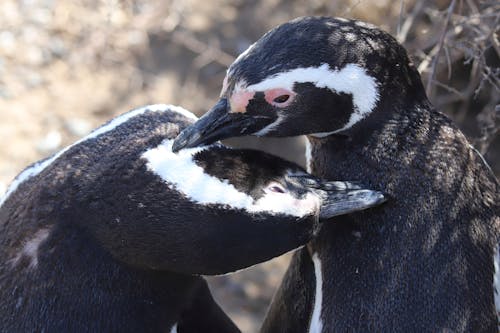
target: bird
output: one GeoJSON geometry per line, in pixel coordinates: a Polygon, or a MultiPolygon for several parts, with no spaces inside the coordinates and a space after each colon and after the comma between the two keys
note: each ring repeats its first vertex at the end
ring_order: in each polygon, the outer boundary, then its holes
{"type": "Polygon", "coordinates": [[[381,192],[369,190],[354,182],[324,182],[306,173],[301,167],[277,157],[257,151],[232,149],[218,144],[172,153],[173,140],[181,130],[196,120],[194,115],[181,107],[159,104],[135,109],[113,119],[87,136],[50,157],[27,167],[12,183],[0,202],[0,332],[40,331],[61,332],[87,331],[106,332],[240,332],[237,327],[213,299],[203,275],[225,274],[262,262],[305,244],[320,227],[319,220],[382,203],[385,199],[381,192]]]}
{"type": "Polygon", "coordinates": [[[353,177],[387,195],[388,203],[365,212],[358,212],[341,217],[342,223],[325,224],[317,236],[295,254],[263,323],[262,332],[329,332],[410,331],[497,332],[500,307],[499,236],[500,230],[498,181],[485,160],[450,119],[434,107],[427,97],[419,74],[403,46],[388,33],[367,22],[333,17],[301,17],[278,26],[265,34],[236,59],[227,70],[219,101],[194,124],[183,130],[173,144],[174,151],[232,137],[247,135],[277,137],[306,135],[306,152],[308,171],[323,179],[348,179],[353,177]]]}

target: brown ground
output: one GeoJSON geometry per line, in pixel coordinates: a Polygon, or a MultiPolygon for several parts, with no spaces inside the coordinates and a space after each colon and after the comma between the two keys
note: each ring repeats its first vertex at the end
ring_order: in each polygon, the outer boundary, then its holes
{"type": "MultiPolygon", "coordinates": [[[[0,194],[22,168],[74,141],[105,121],[132,108],[149,103],[168,103],[181,105],[200,115],[216,100],[227,65],[265,31],[277,24],[298,16],[317,14],[358,18],[373,22],[394,33],[398,24],[400,12],[399,2],[387,0],[372,1],[284,1],[280,0],[252,1],[199,1],[91,0],[57,1],[49,0],[29,1],[1,0],[0,5],[0,146],[0,194]]],[[[209,279],[215,296],[244,332],[254,332],[258,329],[268,304],[289,260],[287,255],[265,264],[234,274],[209,279]]],[[[433,100],[458,120],[468,134],[479,136],[477,116],[485,105],[498,105],[498,90],[487,87],[469,107],[475,106],[478,111],[468,112],[461,100],[443,100],[448,94],[436,89],[433,100]]],[[[421,9],[408,35],[406,46],[411,50],[424,39],[431,45],[418,50],[421,61],[434,43],[442,27],[433,23],[432,17],[440,17],[434,9],[446,9],[448,1],[439,1],[431,8],[421,9]]],[[[303,164],[301,139],[267,140],[254,138],[250,140],[231,140],[233,144],[265,149],[303,164]]],[[[487,151],[486,157],[498,173],[498,139],[487,151]]],[[[403,18],[412,17],[414,1],[407,1],[403,18]]],[[[452,77],[457,81],[468,81],[469,73],[452,77]]],[[[435,77],[442,78],[441,70],[435,77]]],[[[424,75],[430,71],[423,68],[424,75]]]]}

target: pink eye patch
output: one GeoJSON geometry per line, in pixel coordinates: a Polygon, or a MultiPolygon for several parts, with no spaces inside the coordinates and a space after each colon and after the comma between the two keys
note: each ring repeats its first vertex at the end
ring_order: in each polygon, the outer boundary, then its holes
{"type": "Polygon", "coordinates": [[[234,93],[233,93],[230,99],[231,111],[233,113],[244,113],[246,112],[246,108],[250,100],[254,97],[255,93],[256,92],[246,91],[239,91],[234,93]]]}
{"type": "Polygon", "coordinates": [[[294,92],[286,89],[280,88],[276,88],[274,89],[266,90],[265,93],[265,100],[270,104],[277,107],[285,107],[289,105],[293,100],[295,96],[294,92]]]}
{"type": "MultiPolygon", "coordinates": [[[[280,88],[272,89],[264,91],[265,99],[267,103],[274,106],[282,108],[287,106],[291,104],[296,94],[295,92],[286,89],[280,88]]],[[[231,112],[234,113],[245,113],[247,107],[250,100],[254,98],[256,92],[241,90],[243,91],[238,91],[232,94],[230,98],[231,112]]]]}

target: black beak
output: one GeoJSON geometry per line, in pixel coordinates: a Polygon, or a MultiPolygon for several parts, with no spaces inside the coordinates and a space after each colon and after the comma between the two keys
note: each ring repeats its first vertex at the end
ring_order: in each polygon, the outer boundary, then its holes
{"type": "Polygon", "coordinates": [[[182,131],[175,140],[172,148],[173,152],[177,152],[185,148],[191,148],[211,144],[219,140],[232,137],[252,134],[263,128],[274,120],[270,117],[249,116],[243,113],[231,113],[230,107],[226,98],[221,98],[217,104],[196,122],[182,131]]]}
{"type": "Polygon", "coordinates": [[[369,189],[362,185],[356,182],[340,181],[332,181],[326,182],[310,177],[301,177],[299,176],[297,180],[312,190],[322,198],[322,204],[320,210],[320,219],[328,219],[335,216],[347,214],[377,206],[387,201],[382,192],[369,189]]]}
{"type": "Polygon", "coordinates": [[[368,189],[361,186],[356,183],[350,182],[328,182],[320,189],[323,199],[320,211],[320,219],[327,219],[336,216],[355,212],[377,206],[387,201],[382,192],[368,189]]]}

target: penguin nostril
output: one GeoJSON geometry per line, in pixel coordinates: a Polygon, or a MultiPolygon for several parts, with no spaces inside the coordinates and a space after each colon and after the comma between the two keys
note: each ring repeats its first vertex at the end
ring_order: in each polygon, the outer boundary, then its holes
{"type": "Polygon", "coordinates": [[[277,97],[272,101],[275,102],[277,104],[281,104],[287,102],[290,97],[290,95],[282,95],[277,97]]]}

